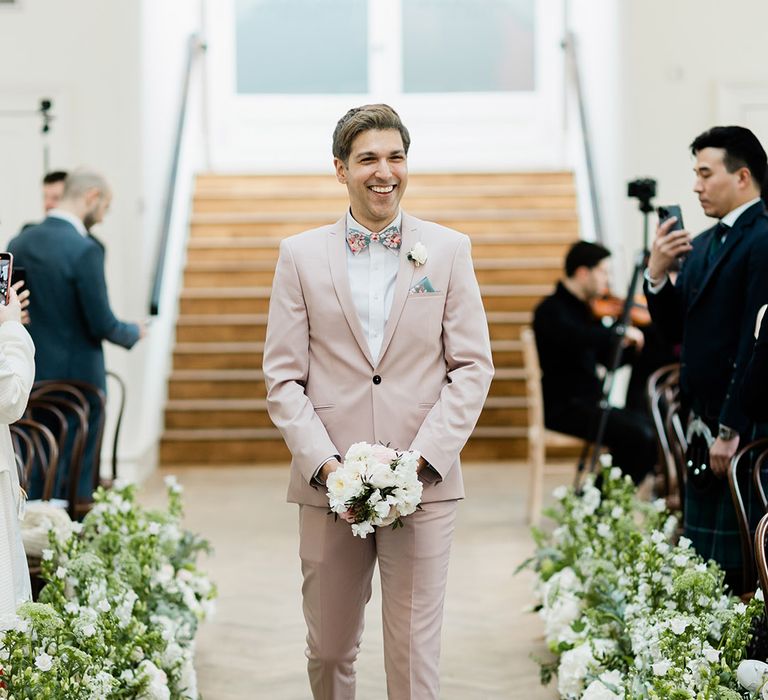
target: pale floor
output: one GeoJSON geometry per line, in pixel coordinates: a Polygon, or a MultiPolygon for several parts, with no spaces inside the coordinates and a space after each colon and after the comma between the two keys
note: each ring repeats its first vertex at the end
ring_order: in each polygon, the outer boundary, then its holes
{"type": "MultiPolygon", "coordinates": [[[[310,700],[304,657],[304,625],[301,613],[296,506],[284,502],[287,468],[200,468],[174,471],[185,488],[186,526],[210,539],[216,554],[202,563],[220,588],[217,616],[200,628],[196,661],[203,700],[310,700]]],[[[530,612],[532,575],[528,571],[514,575],[515,568],[532,552],[532,540],[524,519],[528,471],[521,462],[501,465],[464,465],[467,499],[462,501],[453,549],[446,604],[441,665],[442,700],[548,700],[558,697],[553,686],[542,688],[532,655],[546,655],[539,618],[530,612]]],[[[367,625],[358,664],[358,700],[386,700],[382,654],[380,600],[377,586],[367,610],[367,625]]],[[[146,504],[162,504],[164,471],[153,476],[143,489],[142,498],[146,504]]],[[[546,493],[568,477],[556,476],[547,479],[546,493]]]]}

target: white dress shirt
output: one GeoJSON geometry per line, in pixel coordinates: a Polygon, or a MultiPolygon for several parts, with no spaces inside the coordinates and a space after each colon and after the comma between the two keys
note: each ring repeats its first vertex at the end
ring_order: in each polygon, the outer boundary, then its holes
{"type": "MultiPolygon", "coordinates": [[[[730,228],[732,228],[741,214],[755,204],[762,200],[759,196],[741,205],[724,216],[720,222],[730,228]]],[[[666,274],[663,279],[655,284],[653,284],[654,281],[650,278],[647,267],[644,276],[648,283],[648,291],[652,294],[657,294],[665,285],[669,278],[666,274]]],[[[726,232],[722,239],[722,243],[727,236],[726,232]]]]}
{"type": "Polygon", "coordinates": [[[65,210],[55,208],[48,211],[47,216],[62,219],[72,224],[81,235],[85,237],[88,237],[88,232],[84,225],[83,221],[76,216],[65,210]]]}
{"type": "MultiPolygon", "coordinates": [[[[378,361],[382,343],[384,330],[392,306],[396,279],[400,261],[399,256],[400,251],[387,248],[377,241],[371,241],[367,248],[354,255],[346,243],[348,277],[354,304],[368,343],[369,350],[374,363],[378,361]]],[[[375,233],[358,223],[348,210],[346,222],[346,231],[352,228],[368,234],[375,233]]],[[[324,485],[319,479],[319,473],[325,464],[334,459],[342,459],[338,454],[323,460],[314,475],[312,481],[324,485]]],[[[403,212],[399,211],[395,219],[382,229],[382,231],[394,225],[401,229],[403,212]]]]}
{"type": "MultiPolygon", "coordinates": [[[[371,241],[368,247],[354,255],[347,244],[347,266],[350,286],[355,307],[366,337],[370,353],[374,363],[378,361],[383,339],[384,329],[392,306],[396,279],[399,266],[399,250],[393,250],[384,246],[381,242],[371,241]]],[[[368,234],[374,233],[358,223],[348,210],[346,224],[346,230],[353,228],[368,234]]],[[[394,225],[401,229],[402,213],[398,212],[396,218],[381,230],[394,225]]]]}

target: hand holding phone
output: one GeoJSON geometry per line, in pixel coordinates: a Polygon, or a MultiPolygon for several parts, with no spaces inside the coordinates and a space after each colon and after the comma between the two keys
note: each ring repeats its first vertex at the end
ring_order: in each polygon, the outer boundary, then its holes
{"type": "Polygon", "coordinates": [[[674,216],[676,220],[669,230],[668,233],[672,231],[684,229],[683,219],[681,209],[679,205],[668,205],[664,206],[659,206],[657,210],[659,218],[659,224],[663,223],[667,220],[674,216]]]}

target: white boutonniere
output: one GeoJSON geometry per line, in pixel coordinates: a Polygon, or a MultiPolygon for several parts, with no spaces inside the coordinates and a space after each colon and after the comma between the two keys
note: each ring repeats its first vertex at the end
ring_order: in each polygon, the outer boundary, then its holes
{"type": "Polygon", "coordinates": [[[423,265],[426,261],[428,257],[428,253],[426,247],[421,242],[417,242],[412,249],[408,252],[407,257],[409,261],[413,262],[416,267],[423,265]]]}

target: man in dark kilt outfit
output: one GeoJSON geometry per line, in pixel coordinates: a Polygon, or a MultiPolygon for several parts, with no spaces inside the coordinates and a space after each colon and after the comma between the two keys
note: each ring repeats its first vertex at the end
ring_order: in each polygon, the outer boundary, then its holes
{"type": "MultiPolygon", "coordinates": [[[[714,559],[726,572],[726,580],[737,594],[742,591],[739,530],[727,480],[727,469],[734,454],[752,438],[754,426],[742,409],[739,390],[754,340],[755,322],[759,308],[768,302],[768,218],[760,193],[766,170],[766,153],[752,132],[740,126],[715,127],[697,137],[690,146],[695,160],[695,190],[705,215],[718,219],[718,223],[692,240],[689,232],[674,229],[675,217],[662,223],[657,230],[645,276],[649,308],[653,319],[672,342],[681,342],[681,396],[690,420],[709,438],[709,466],[714,477],[708,483],[689,478],[685,494],[685,534],[703,557],[714,559]],[[678,256],[686,256],[675,284],[667,276],[678,256]]],[[[753,521],[759,517],[759,508],[752,508],[753,521]]],[[[746,502],[755,504],[751,493],[746,502]]]]}

